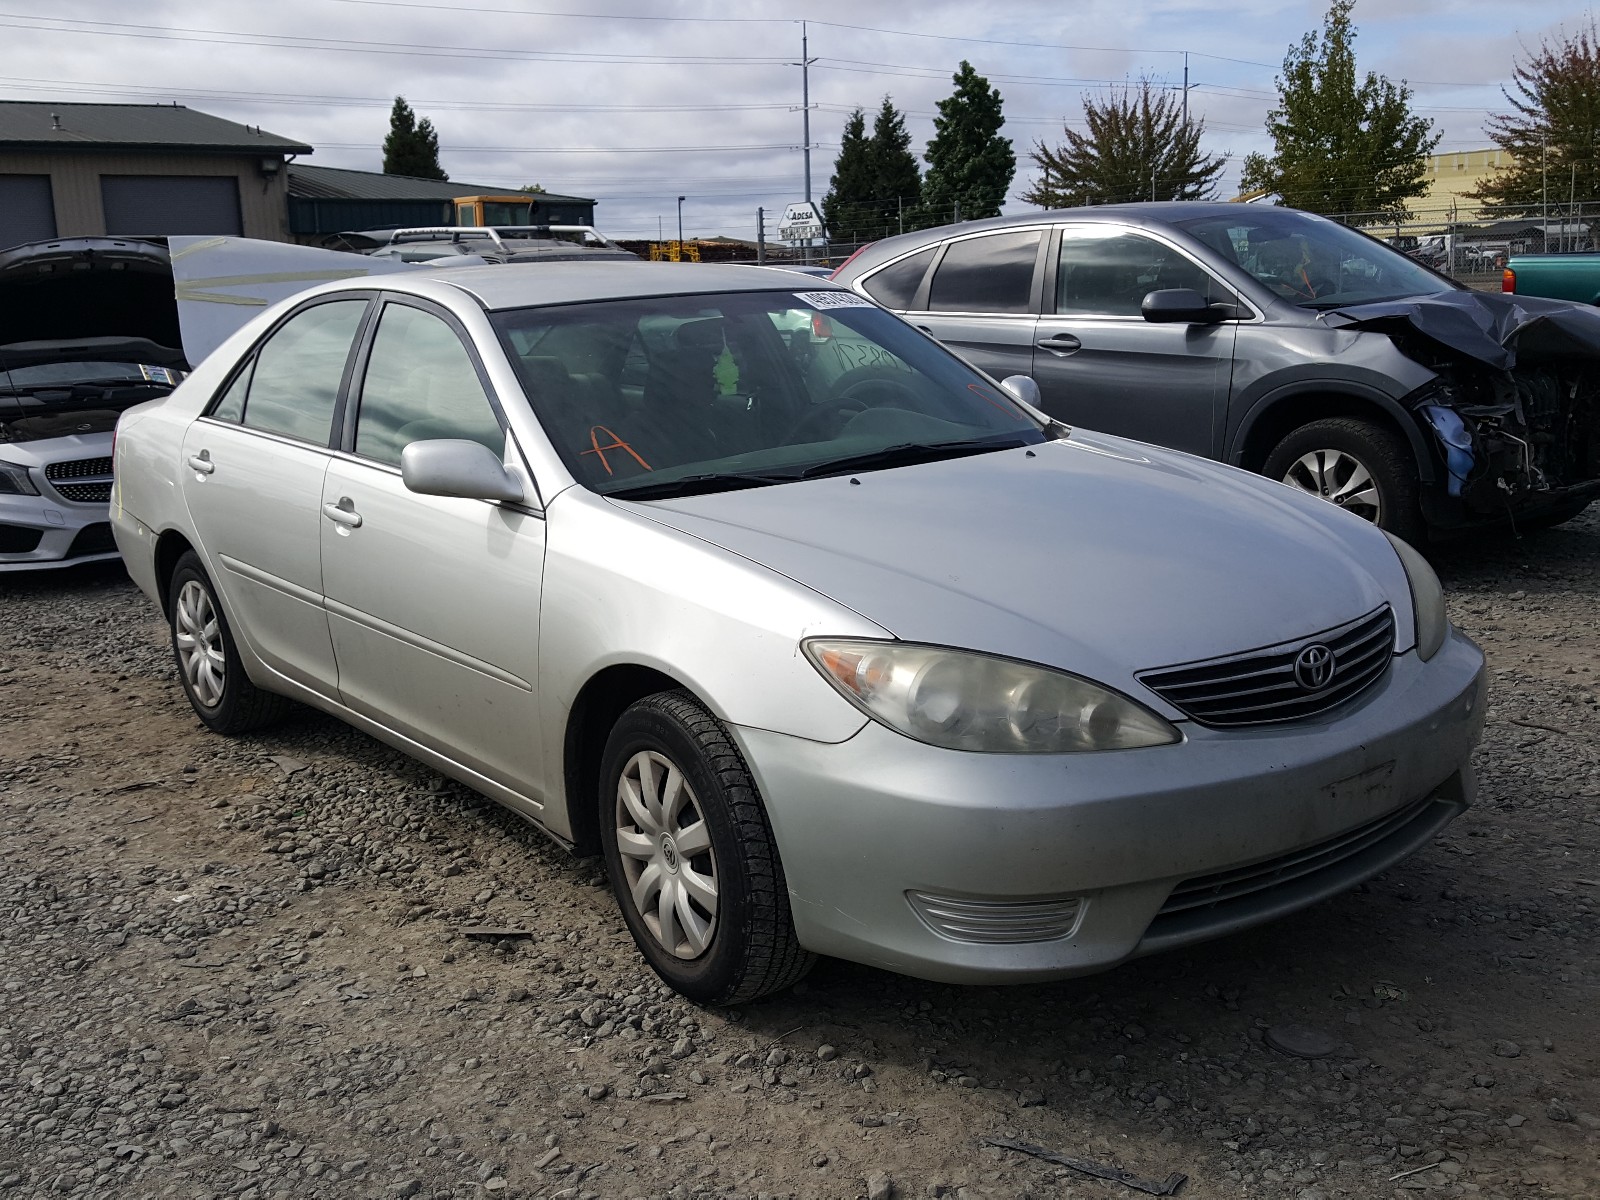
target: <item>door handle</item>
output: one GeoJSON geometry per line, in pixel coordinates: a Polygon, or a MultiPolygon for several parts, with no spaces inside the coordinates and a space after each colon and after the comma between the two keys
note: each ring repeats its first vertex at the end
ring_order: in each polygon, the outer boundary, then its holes
{"type": "Polygon", "coordinates": [[[214,472],[215,467],[210,458],[209,451],[202,449],[198,454],[190,456],[187,461],[189,466],[198,473],[208,475],[214,472]]]}
{"type": "Polygon", "coordinates": [[[1081,341],[1075,336],[1068,334],[1057,334],[1040,340],[1035,343],[1037,347],[1048,351],[1060,357],[1064,357],[1081,349],[1081,341]]]}
{"type": "Polygon", "coordinates": [[[350,497],[341,497],[338,503],[324,503],[323,508],[324,515],[337,524],[347,528],[359,528],[362,523],[362,517],[354,511],[353,502],[350,497]]]}

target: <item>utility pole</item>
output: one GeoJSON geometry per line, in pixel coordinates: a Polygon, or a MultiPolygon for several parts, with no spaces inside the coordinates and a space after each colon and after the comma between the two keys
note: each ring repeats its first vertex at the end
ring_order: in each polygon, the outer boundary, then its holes
{"type": "Polygon", "coordinates": [[[1156,181],[1157,175],[1157,165],[1153,158],[1151,166],[1151,201],[1154,202],[1157,198],[1157,185],[1156,181]]]}
{"type": "Polygon", "coordinates": [[[812,198],[811,157],[811,147],[809,125],[809,66],[814,60],[809,57],[808,45],[807,22],[802,21],[802,57],[799,65],[802,69],[803,119],[804,198],[808,203],[812,198]]]}
{"type": "Polygon", "coordinates": [[[1183,101],[1182,105],[1183,123],[1186,129],[1189,121],[1189,75],[1188,52],[1184,50],[1183,85],[1183,101]]]}
{"type": "Polygon", "coordinates": [[[1547,135],[1541,134],[1541,141],[1542,208],[1543,212],[1542,221],[1542,237],[1541,252],[1548,252],[1549,197],[1548,189],[1547,148],[1547,135]]]}
{"type": "Polygon", "coordinates": [[[678,259],[680,262],[683,254],[683,238],[682,207],[686,197],[680,194],[677,198],[677,209],[678,231],[677,251],[678,259]]]}
{"type": "Polygon", "coordinates": [[[757,214],[756,240],[757,244],[757,265],[764,265],[765,261],[764,236],[764,207],[758,207],[757,214]]]}

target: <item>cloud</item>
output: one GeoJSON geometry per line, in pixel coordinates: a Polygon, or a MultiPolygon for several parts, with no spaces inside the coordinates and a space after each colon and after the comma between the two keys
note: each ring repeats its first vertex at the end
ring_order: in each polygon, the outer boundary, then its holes
{"type": "MultiPolygon", "coordinates": [[[[0,0],[8,52],[0,95],[18,99],[175,101],[314,144],[316,164],[377,170],[392,97],[400,93],[439,130],[444,165],[453,178],[500,187],[536,182],[554,191],[595,196],[599,225],[614,236],[649,236],[674,223],[678,194],[689,234],[752,234],[758,205],[773,213],[802,194],[800,28],[795,7],[755,0],[735,9],[709,0],[596,0],[606,19],[532,14],[578,10],[578,0],[277,0],[271,5],[235,0],[59,0],[46,18],[0,0]]],[[[958,62],[966,57],[1001,90],[1019,165],[1013,196],[1032,181],[1026,152],[1037,139],[1058,140],[1062,121],[1080,120],[1082,96],[1143,75],[1181,85],[1184,48],[1189,51],[1192,110],[1208,119],[1207,148],[1231,152],[1238,157],[1266,145],[1261,123],[1274,98],[1273,80],[1287,46],[1321,22],[1323,5],[1244,0],[1224,11],[1203,0],[1089,0],[1067,7],[1045,0],[989,5],[930,0],[913,9],[885,0],[812,0],[803,8],[810,34],[813,196],[825,192],[844,116],[855,105],[872,111],[887,92],[904,111],[918,152],[933,133],[932,117],[958,62]]],[[[1452,79],[1489,84],[1508,78],[1517,43],[1505,37],[1498,6],[1438,0],[1390,0],[1357,9],[1361,63],[1396,77],[1423,76],[1448,62],[1452,79]]],[[[1499,97],[1495,88],[1419,88],[1419,101],[1433,105],[1448,137],[1470,139],[1499,97]]],[[[1541,31],[1568,13],[1555,4],[1536,0],[1518,9],[1524,27],[1541,31]]]]}

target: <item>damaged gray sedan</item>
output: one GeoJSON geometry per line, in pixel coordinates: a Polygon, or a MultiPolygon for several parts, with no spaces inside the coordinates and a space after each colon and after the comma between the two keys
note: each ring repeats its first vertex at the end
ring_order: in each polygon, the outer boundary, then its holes
{"type": "Polygon", "coordinates": [[[959,225],[886,239],[865,249],[836,273],[837,280],[891,308],[996,377],[1030,374],[1040,387],[1042,408],[1064,421],[1230,462],[1327,499],[1412,541],[1432,531],[1510,520],[1520,526],[1551,525],[1578,515],[1600,491],[1600,313],[1588,306],[1471,291],[1357,230],[1305,213],[1265,205],[1157,203],[1082,208],[959,225]]]}

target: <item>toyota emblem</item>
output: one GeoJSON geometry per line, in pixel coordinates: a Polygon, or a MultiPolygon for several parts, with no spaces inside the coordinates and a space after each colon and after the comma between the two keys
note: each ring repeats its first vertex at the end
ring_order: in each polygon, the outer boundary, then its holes
{"type": "Polygon", "coordinates": [[[1296,657],[1294,664],[1294,677],[1303,690],[1313,692],[1322,690],[1330,684],[1335,674],[1336,665],[1333,651],[1323,643],[1313,643],[1303,648],[1296,657]]]}

